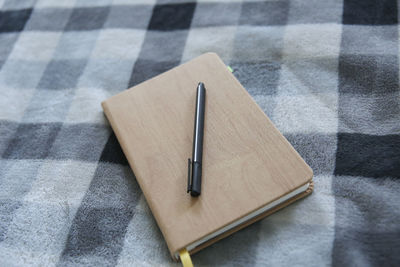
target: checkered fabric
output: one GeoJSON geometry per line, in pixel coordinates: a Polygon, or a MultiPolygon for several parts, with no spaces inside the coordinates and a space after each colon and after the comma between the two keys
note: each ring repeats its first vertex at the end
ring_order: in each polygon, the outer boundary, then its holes
{"type": "Polygon", "coordinates": [[[315,191],[312,195],[194,255],[193,260],[196,265],[236,266],[264,265],[269,266],[394,266],[400,264],[400,139],[399,48],[399,3],[395,0],[314,0],[258,1],[172,1],[84,0],[68,1],[52,0],[22,1],[0,0],[0,265],[5,266],[138,266],[173,265],[165,243],[132,172],[102,111],[100,101],[208,51],[217,52],[264,111],[314,170],[315,191]]]}

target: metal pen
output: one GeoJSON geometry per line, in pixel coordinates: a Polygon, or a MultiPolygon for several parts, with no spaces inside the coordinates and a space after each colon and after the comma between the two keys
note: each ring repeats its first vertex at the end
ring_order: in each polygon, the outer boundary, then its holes
{"type": "Polygon", "coordinates": [[[192,197],[198,197],[201,193],[202,167],[203,142],[204,130],[205,107],[205,103],[206,91],[204,84],[200,82],[197,87],[196,104],[194,123],[193,147],[192,154],[192,161],[188,158],[188,181],[187,192],[191,194],[192,197]]]}

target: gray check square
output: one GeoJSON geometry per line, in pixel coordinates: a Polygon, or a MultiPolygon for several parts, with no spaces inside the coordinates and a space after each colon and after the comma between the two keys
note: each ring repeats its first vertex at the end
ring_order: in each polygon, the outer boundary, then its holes
{"type": "Polygon", "coordinates": [[[110,134],[110,130],[108,126],[82,123],[80,124],[64,124],[60,130],[54,143],[49,153],[48,158],[55,159],[68,159],[78,161],[90,161],[97,162],[100,158],[101,154],[110,134]],[[79,149],[84,148],[86,149],[79,149]]]}
{"type": "MultiPolygon", "coordinates": [[[[377,224],[386,230],[380,234],[384,234],[387,231],[398,229],[398,222],[390,220],[390,216],[385,215],[387,208],[391,210],[392,214],[400,215],[400,211],[396,208],[398,203],[400,203],[400,194],[394,193],[400,190],[398,179],[393,179],[387,178],[379,179],[362,176],[338,175],[333,180],[333,192],[335,196],[336,206],[336,218],[340,223],[342,229],[336,229],[342,232],[338,235],[338,241],[344,244],[349,244],[344,239],[352,239],[358,236],[361,232],[354,229],[361,226],[354,226],[355,221],[363,227],[360,229],[374,229],[377,224]],[[381,188],[387,194],[382,194],[375,188],[381,188]],[[362,191],[355,192],[354,187],[362,189],[362,191]]],[[[365,240],[369,236],[364,233],[363,244],[363,248],[373,247],[375,241],[381,241],[383,240],[373,238],[372,243],[365,240]]],[[[343,254],[350,255],[354,253],[342,251],[343,254]]],[[[352,240],[347,240],[351,242],[358,242],[358,238],[352,240]]],[[[385,239],[394,241],[388,235],[385,239]]],[[[376,247],[373,251],[376,253],[380,249],[376,247]]],[[[394,237],[398,237],[395,233],[390,235],[394,237]]],[[[372,236],[378,236],[378,232],[372,236]]],[[[383,248],[382,243],[379,247],[383,248]]],[[[344,259],[340,259],[339,262],[344,259]]]]}
{"type": "MultiPolygon", "coordinates": [[[[124,213],[130,213],[134,209],[138,202],[142,193],[133,173],[129,166],[122,166],[119,164],[104,162],[98,162],[96,170],[93,174],[93,178],[85,196],[81,207],[91,207],[97,209],[102,209],[102,207],[107,207],[109,202],[119,205],[124,213]]],[[[87,212],[83,209],[79,211],[83,215],[87,212]]],[[[124,223],[129,223],[129,221],[124,221],[124,223]]]]}
{"type": "Polygon", "coordinates": [[[68,89],[66,90],[35,90],[26,109],[25,110],[21,120],[24,122],[35,123],[59,122],[64,121],[74,96],[74,90],[68,89]]]}
{"type": "Polygon", "coordinates": [[[343,25],[342,27],[341,54],[366,55],[372,54],[381,55],[390,55],[397,56],[399,52],[397,45],[398,41],[392,37],[397,36],[399,30],[397,25],[389,26],[378,26],[356,25],[343,25]]]}
{"type": "Polygon", "coordinates": [[[42,124],[39,123],[35,124],[20,124],[16,131],[13,139],[9,143],[8,147],[3,153],[2,157],[8,159],[44,159],[47,157],[51,147],[61,127],[61,123],[48,123],[42,124]]]}
{"type": "Polygon", "coordinates": [[[400,216],[399,212],[396,205],[400,200],[399,194],[393,194],[392,191],[399,190],[398,181],[390,179],[382,179],[382,181],[370,178],[360,177],[339,176],[334,179],[333,184],[335,196],[335,220],[339,226],[335,227],[335,240],[332,258],[334,266],[342,266],[354,261],[360,255],[367,255],[371,257],[369,263],[375,266],[396,266],[400,259],[399,254],[393,253],[391,249],[386,249],[395,247],[398,243],[398,224],[389,218],[400,216]],[[390,217],[385,213],[388,210],[392,211],[390,217]],[[357,249],[348,249],[349,246],[356,247],[357,249]],[[375,189],[380,187],[380,191],[375,189]],[[382,190],[386,194],[381,194],[382,190]],[[354,190],[358,188],[361,190],[354,190]]]}
{"type": "MultiPolygon", "coordinates": [[[[0,199],[12,199],[18,201],[23,201],[25,196],[31,189],[33,183],[37,177],[38,172],[40,168],[44,162],[44,160],[30,159],[17,160],[11,159],[0,160],[0,181],[1,185],[0,192],[0,199]],[[15,174],[17,173],[22,175],[18,175],[18,179],[16,179],[15,174]]],[[[0,220],[1,225],[2,220],[0,220]]],[[[14,215],[13,213],[10,214],[14,215]]]]}
{"type": "Polygon", "coordinates": [[[289,24],[305,24],[328,23],[336,23],[340,24],[342,19],[343,5],[343,1],[329,0],[322,1],[318,0],[291,0],[290,5],[288,21],[289,24]]]}
{"type": "Polygon", "coordinates": [[[162,31],[147,31],[140,54],[140,58],[145,60],[165,62],[168,61],[176,61],[178,58],[180,61],[185,45],[186,39],[188,34],[188,30],[181,30],[177,31],[168,32],[162,31]]]}
{"type": "Polygon", "coordinates": [[[86,64],[86,60],[53,60],[48,64],[44,73],[38,85],[38,89],[69,89],[74,88],[77,84],[78,80],[84,69],[86,64]]]}
{"type": "Polygon", "coordinates": [[[67,31],[82,31],[93,30],[102,28],[107,18],[109,11],[109,7],[92,7],[90,8],[79,8],[73,9],[72,13],[68,22],[65,29],[67,31]]]}
{"type": "Polygon", "coordinates": [[[115,164],[99,163],[89,188],[82,202],[72,223],[65,246],[60,259],[61,263],[67,262],[79,255],[82,250],[99,258],[104,249],[104,243],[107,247],[108,255],[107,259],[102,259],[102,261],[112,265],[116,265],[114,261],[120,253],[122,248],[127,226],[128,226],[134,214],[135,208],[140,198],[141,194],[140,189],[130,169],[115,164]],[[113,208],[116,204],[117,209],[113,208]],[[105,223],[112,221],[112,223],[105,223]],[[107,233],[113,233],[112,235],[107,233]]]}
{"type": "Polygon", "coordinates": [[[112,6],[107,20],[104,26],[106,28],[131,28],[146,29],[149,23],[151,17],[152,11],[152,6],[148,5],[132,5],[134,6],[126,5],[122,5],[120,6],[112,6]]]}
{"type": "Polygon", "coordinates": [[[89,58],[92,51],[94,47],[99,33],[96,31],[71,31],[69,32],[64,32],[61,36],[58,44],[53,55],[54,60],[55,59],[69,60],[76,59],[85,59],[89,58]]]}
{"type": "Polygon", "coordinates": [[[6,238],[6,234],[9,226],[13,219],[13,216],[16,210],[22,206],[22,202],[17,200],[5,199],[1,199],[0,202],[0,219],[1,217],[0,226],[0,242],[1,242],[6,238]]]}
{"type": "Polygon", "coordinates": [[[18,34],[16,33],[4,33],[0,34],[0,60],[4,60],[7,59],[8,56],[13,48],[13,46],[16,41],[18,37],[18,34]]]}
{"type": "Polygon", "coordinates": [[[32,90],[36,87],[41,77],[43,72],[46,68],[47,62],[38,61],[22,60],[16,60],[8,59],[4,64],[1,69],[0,74],[0,85],[7,88],[24,89],[32,90]]]}
{"type": "Polygon", "coordinates": [[[289,7],[289,3],[286,1],[269,1],[265,2],[247,2],[243,3],[242,8],[240,19],[240,25],[282,25],[286,24],[288,16],[289,7]]]}
{"type": "Polygon", "coordinates": [[[279,81],[280,68],[280,63],[271,61],[271,62],[265,61],[267,62],[247,63],[234,63],[230,64],[234,71],[235,76],[252,96],[261,95],[274,95],[279,81]],[[254,79],[252,75],[254,75],[259,78],[254,79]]]}
{"type": "Polygon", "coordinates": [[[2,7],[1,5],[1,8],[4,10],[15,10],[29,8],[33,7],[36,1],[37,0],[27,0],[21,1],[9,0],[5,0],[2,7]]]}
{"type": "Polygon", "coordinates": [[[62,31],[67,23],[72,9],[49,8],[44,9],[34,9],[29,20],[25,26],[25,30],[30,30],[51,31],[62,31]]]}
{"type": "Polygon", "coordinates": [[[393,92],[393,93],[359,96],[361,95],[341,94],[339,97],[339,131],[343,133],[359,133],[375,135],[385,135],[396,132],[400,132],[400,124],[399,120],[400,116],[400,104],[399,100],[400,96],[399,92],[393,92]]]}
{"type": "Polygon", "coordinates": [[[220,26],[224,26],[237,25],[239,20],[240,12],[240,3],[198,3],[196,7],[192,22],[190,27],[203,27],[220,26]]]}
{"type": "Polygon", "coordinates": [[[329,174],[333,174],[335,166],[336,157],[337,139],[336,134],[322,134],[316,133],[304,134],[298,133],[300,134],[291,133],[293,134],[285,134],[285,136],[290,143],[302,157],[310,166],[314,171],[314,175],[329,174]]]}
{"type": "Polygon", "coordinates": [[[0,121],[0,155],[2,154],[7,147],[13,136],[18,126],[18,123],[9,121],[1,120],[0,121]]]}

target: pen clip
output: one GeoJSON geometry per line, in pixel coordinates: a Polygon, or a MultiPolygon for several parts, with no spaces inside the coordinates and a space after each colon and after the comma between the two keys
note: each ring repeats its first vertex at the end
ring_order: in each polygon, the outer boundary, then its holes
{"type": "Polygon", "coordinates": [[[192,187],[191,174],[191,160],[192,159],[188,158],[188,176],[187,180],[188,178],[187,183],[187,193],[189,193],[190,192],[192,187]]]}

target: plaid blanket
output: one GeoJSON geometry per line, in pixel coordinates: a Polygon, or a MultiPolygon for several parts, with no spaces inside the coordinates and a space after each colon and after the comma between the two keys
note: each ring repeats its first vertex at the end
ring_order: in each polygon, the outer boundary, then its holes
{"type": "Polygon", "coordinates": [[[326,0],[251,1],[147,1],[109,0],[89,1],[30,0],[24,1],[0,0],[0,266],[67,266],[74,265],[97,266],[137,266],[174,265],[167,250],[166,245],[116,139],[102,112],[100,101],[207,51],[217,52],[261,107],[314,170],[315,192],[309,197],[217,243],[193,256],[193,260],[197,265],[236,266],[266,265],[271,266],[391,266],[400,265],[400,123],[398,2],[394,0],[326,0]]]}

